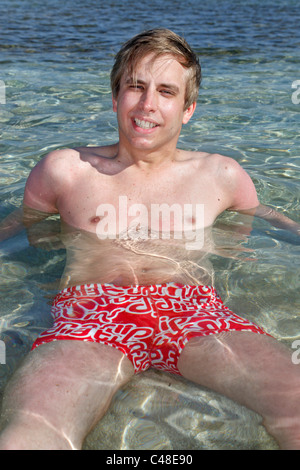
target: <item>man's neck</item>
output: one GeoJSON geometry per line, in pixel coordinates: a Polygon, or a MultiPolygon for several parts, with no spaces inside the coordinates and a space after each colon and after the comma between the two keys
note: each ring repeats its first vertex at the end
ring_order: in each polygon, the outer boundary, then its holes
{"type": "Polygon", "coordinates": [[[125,161],[128,165],[134,165],[140,169],[151,171],[159,168],[167,166],[171,163],[177,160],[177,158],[179,151],[176,147],[172,146],[155,149],[147,150],[129,147],[122,145],[119,141],[116,158],[125,163],[125,161]]]}

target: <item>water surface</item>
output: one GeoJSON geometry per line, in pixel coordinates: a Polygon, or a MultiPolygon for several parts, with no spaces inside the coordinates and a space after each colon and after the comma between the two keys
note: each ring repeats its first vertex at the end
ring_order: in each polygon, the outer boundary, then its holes
{"type": "MultiPolygon", "coordinates": [[[[182,148],[222,153],[234,158],[249,172],[256,186],[261,201],[299,221],[300,194],[299,105],[292,102],[292,83],[299,79],[300,59],[299,7],[296,0],[259,1],[221,0],[148,2],[80,0],[57,1],[1,0],[0,35],[0,78],[5,84],[6,102],[0,104],[0,215],[1,219],[21,204],[25,181],[32,167],[50,150],[63,147],[108,144],[117,141],[116,119],[111,107],[109,77],[114,55],[124,41],[141,30],[156,27],[167,27],[185,36],[199,55],[203,71],[202,87],[194,117],[183,129],[179,144],[182,148]]],[[[86,441],[86,448],[158,449],[277,448],[262,426],[260,417],[220,396],[177,378],[150,370],[119,392],[108,414],[86,441]]],[[[300,336],[299,262],[300,246],[299,239],[257,220],[250,236],[245,229],[247,222],[239,216],[229,213],[222,216],[216,229],[224,255],[212,255],[216,285],[228,307],[256,322],[281,341],[289,345],[300,336]]],[[[1,296],[0,336],[6,342],[7,364],[0,366],[0,381],[2,390],[8,377],[29,349],[36,336],[50,324],[49,303],[64,268],[65,254],[60,244],[31,246],[24,232],[1,244],[0,292],[1,296]]]]}

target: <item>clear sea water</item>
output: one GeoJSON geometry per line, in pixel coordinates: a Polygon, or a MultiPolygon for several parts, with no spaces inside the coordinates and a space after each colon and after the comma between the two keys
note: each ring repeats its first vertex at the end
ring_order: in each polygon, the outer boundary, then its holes
{"type": "MultiPolygon", "coordinates": [[[[300,95],[293,86],[300,77],[300,9],[298,0],[168,0],[162,1],[78,0],[0,0],[0,219],[21,204],[24,185],[31,168],[50,150],[63,147],[108,144],[117,140],[116,120],[111,108],[109,74],[114,55],[125,40],[142,30],[154,27],[167,27],[184,36],[199,54],[203,71],[203,80],[196,112],[191,123],[181,132],[180,147],[221,153],[235,158],[249,172],[257,188],[260,200],[300,222],[300,155],[299,142],[300,95]]],[[[277,446],[262,428],[260,416],[212,392],[193,385],[182,379],[150,370],[119,392],[107,415],[86,440],[85,449],[272,449],[277,446]]],[[[300,239],[257,220],[250,236],[237,235],[244,223],[238,216],[226,214],[220,218],[223,226],[219,236],[232,258],[214,257],[216,286],[228,306],[258,323],[287,346],[300,337],[300,310],[299,279],[300,239]],[[251,262],[245,249],[251,249],[251,262]]],[[[24,232],[0,245],[0,318],[1,338],[6,344],[6,364],[0,364],[0,385],[2,390],[9,376],[28,351],[35,337],[49,325],[49,302],[64,265],[64,251],[58,248],[50,251],[42,247],[31,247],[24,232]]]]}

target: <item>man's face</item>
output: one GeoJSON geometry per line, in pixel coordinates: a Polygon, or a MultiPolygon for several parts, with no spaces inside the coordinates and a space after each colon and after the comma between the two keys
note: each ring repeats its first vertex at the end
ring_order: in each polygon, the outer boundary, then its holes
{"type": "Polygon", "coordinates": [[[126,74],[122,77],[118,97],[113,100],[113,109],[117,113],[119,128],[120,142],[138,149],[151,151],[176,146],[182,125],[188,122],[195,109],[195,103],[184,111],[185,102],[186,80],[187,75],[186,71],[172,55],[166,55],[153,59],[152,55],[146,55],[139,63],[135,71],[134,77],[126,74]]]}

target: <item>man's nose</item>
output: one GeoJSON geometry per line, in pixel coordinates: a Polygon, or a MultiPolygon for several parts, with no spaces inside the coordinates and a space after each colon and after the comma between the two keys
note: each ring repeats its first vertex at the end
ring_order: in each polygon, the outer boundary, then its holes
{"type": "Polygon", "coordinates": [[[152,112],[156,111],[157,107],[157,96],[154,90],[153,90],[149,88],[145,90],[144,90],[143,94],[141,98],[141,107],[142,105],[144,111],[148,112],[152,112]]]}

